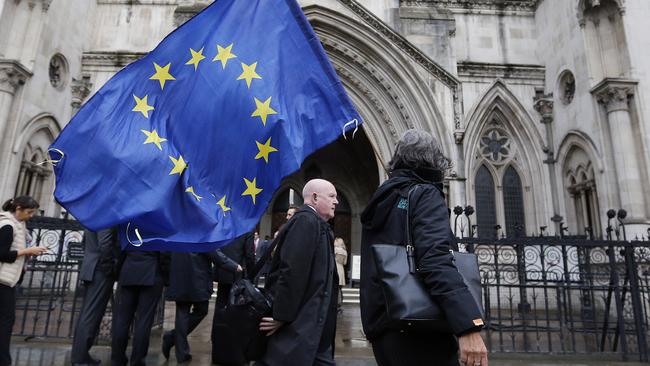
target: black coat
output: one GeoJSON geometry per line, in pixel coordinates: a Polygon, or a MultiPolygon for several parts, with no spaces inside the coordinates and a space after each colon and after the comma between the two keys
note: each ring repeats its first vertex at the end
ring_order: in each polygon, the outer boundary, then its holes
{"type": "Polygon", "coordinates": [[[266,353],[262,360],[268,366],[297,366],[312,365],[321,340],[333,341],[335,334],[337,283],[335,262],[332,243],[333,237],[328,224],[318,216],[312,208],[304,205],[290,220],[281,231],[277,250],[272,259],[271,271],[267,279],[266,288],[274,300],[272,314],[274,319],[286,322],[275,334],[270,337],[266,353]]]}
{"type": "Polygon", "coordinates": [[[84,230],[84,255],[79,274],[79,279],[85,281],[93,281],[95,270],[101,270],[107,276],[112,277],[118,273],[113,273],[116,268],[120,253],[120,247],[117,238],[117,233],[115,229],[105,229],[98,232],[93,232],[88,230],[84,230]]]}
{"type": "Polygon", "coordinates": [[[161,252],[153,251],[149,252],[139,251],[122,251],[121,266],[118,283],[122,286],[153,286],[160,282],[166,285],[169,283],[170,254],[166,252],[161,252]]]}
{"type": "Polygon", "coordinates": [[[212,276],[213,264],[216,268],[235,272],[237,267],[236,263],[217,250],[209,253],[171,253],[170,280],[170,285],[166,292],[165,296],[166,300],[172,301],[195,302],[209,301],[210,297],[213,292],[213,285],[212,276]]]}
{"type": "Polygon", "coordinates": [[[260,240],[259,243],[255,249],[255,259],[256,263],[263,257],[272,242],[272,240],[268,239],[270,240],[260,240]]]}
{"type": "Polygon", "coordinates": [[[361,218],[363,228],[361,254],[361,288],[360,293],[362,322],[365,334],[371,340],[386,331],[386,312],[381,285],[377,277],[377,271],[370,246],[377,243],[403,245],[406,241],[406,198],[411,187],[415,185],[419,185],[411,195],[410,222],[418,272],[432,297],[443,309],[453,331],[457,335],[480,329],[473,321],[482,317],[480,311],[454,264],[450,250],[457,245],[450,227],[447,207],[442,190],[442,173],[432,170],[423,170],[416,172],[409,170],[398,170],[392,173],[391,178],[382,184],[375,193],[361,218]]]}
{"type": "MultiPolygon", "coordinates": [[[[222,253],[236,263],[242,266],[244,271],[251,271],[255,264],[255,251],[252,233],[247,233],[232,241],[231,243],[220,249],[222,253]]],[[[225,268],[221,268],[217,267],[214,272],[213,280],[220,283],[231,284],[242,274],[230,271],[225,268]]]]}

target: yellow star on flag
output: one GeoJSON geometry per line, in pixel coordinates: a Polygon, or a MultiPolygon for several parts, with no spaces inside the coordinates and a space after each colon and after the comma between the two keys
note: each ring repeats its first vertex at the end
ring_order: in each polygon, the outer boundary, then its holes
{"type": "Polygon", "coordinates": [[[137,97],[135,94],[133,96],[137,105],[132,109],[132,111],[137,112],[141,112],[145,118],[148,118],[148,112],[152,110],[154,110],[154,106],[148,105],[148,100],[147,102],[148,95],[146,95],[142,98],[137,97]]]}
{"type": "Polygon", "coordinates": [[[241,75],[239,76],[237,80],[246,80],[247,87],[250,88],[251,83],[253,79],[263,79],[260,75],[256,73],[256,70],[257,62],[254,63],[250,65],[247,65],[242,62],[241,64],[242,66],[243,71],[241,75]]]}
{"type": "Polygon", "coordinates": [[[185,65],[193,65],[196,71],[200,62],[204,59],[207,58],[201,53],[203,53],[204,47],[203,47],[197,52],[191,48],[190,49],[191,55],[191,59],[186,62],[185,65]]]}
{"type": "Polygon", "coordinates": [[[264,158],[265,162],[268,163],[269,154],[272,152],[277,152],[278,150],[270,145],[271,141],[271,137],[269,137],[267,141],[263,144],[259,143],[261,142],[256,141],[257,147],[259,151],[257,155],[255,157],[256,160],[262,158],[264,158]]]}
{"type": "Polygon", "coordinates": [[[192,194],[197,201],[200,201],[203,197],[200,196],[195,193],[193,186],[189,186],[185,191],[186,192],[192,194]]]}
{"type": "Polygon", "coordinates": [[[155,144],[158,148],[158,149],[162,151],[161,142],[164,142],[168,140],[164,138],[162,138],[158,135],[156,130],[154,129],[153,131],[141,130],[147,137],[147,138],[143,144],[147,144],[151,143],[155,144]]]}
{"type": "Polygon", "coordinates": [[[252,179],[254,180],[252,181],[247,180],[249,179],[243,178],[245,183],[247,187],[245,191],[242,194],[242,196],[248,195],[252,197],[253,204],[255,204],[256,198],[256,196],[263,190],[260,188],[256,187],[256,178],[252,179]]]}
{"type": "MultiPolygon", "coordinates": [[[[231,207],[226,206],[226,195],[225,195],[219,199],[217,203],[217,205],[219,205],[223,212],[224,216],[226,216],[226,212],[231,210],[231,207]]],[[[213,195],[215,198],[217,197],[213,195]]]]}
{"type": "Polygon", "coordinates": [[[183,159],[182,155],[179,155],[179,156],[178,160],[171,156],[169,156],[170,160],[173,162],[174,166],[172,170],[170,171],[169,175],[172,175],[177,174],[181,175],[185,169],[186,169],[188,164],[183,159]]]}
{"type": "Polygon", "coordinates": [[[169,80],[176,80],[169,72],[170,67],[172,63],[168,63],[166,66],[162,67],[160,66],[156,63],[154,63],[154,66],[156,70],[155,74],[153,75],[148,79],[153,80],[158,80],[162,89],[164,89],[165,82],[169,80]]]}
{"type": "Polygon", "coordinates": [[[221,61],[222,67],[224,70],[229,59],[232,59],[238,57],[230,51],[232,51],[233,44],[231,43],[230,45],[225,48],[219,45],[217,45],[217,49],[218,53],[213,59],[212,61],[221,61]]]}
{"type": "Polygon", "coordinates": [[[256,106],[256,110],[252,113],[251,117],[255,117],[257,116],[261,118],[264,126],[265,126],[268,115],[277,114],[277,112],[270,107],[272,97],[270,97],[263,102],[258,99],[254,98],[256,106]]]}

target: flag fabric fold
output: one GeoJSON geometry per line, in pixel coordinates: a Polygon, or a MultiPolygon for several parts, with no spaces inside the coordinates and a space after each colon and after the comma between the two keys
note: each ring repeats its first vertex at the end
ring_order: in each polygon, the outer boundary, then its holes
{"type": "Polygon", "coordinates": [[[295,0],[218,0],[167,36],[153,51],[116,74],[81,108],[50,148],[56,179],[55,199],[84,225],[93,230],[119,225],[123,242],[142,250],[205,251],[212,250],[253,229],[263,214],[282,178],[296,171],[307,156],[336,139],[344,130],[354,128],[361,121],[314,32],[295,0]]]}

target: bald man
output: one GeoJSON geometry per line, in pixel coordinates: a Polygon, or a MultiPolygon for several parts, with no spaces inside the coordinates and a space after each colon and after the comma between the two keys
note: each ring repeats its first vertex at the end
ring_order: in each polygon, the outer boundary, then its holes
{"type": "Polygon", "coordinates": [[[333,251],[333,236],[327,221],[334,217],[335,209],[338,203],[336,189],[330,182],[320,179],[313,179],[306,184],[303,191],[304,204],[285,225],[281,231],[277,249],[271,263],[271,270],[266,283],[266,287],[273,299],[272,317],[263,318],[259,328],[270,337],[266,353],[256,366],[316,366],[335,365],[333,355],[333,344],[335,335],[337,308],[337,282],[335,258],[333,251]]]}

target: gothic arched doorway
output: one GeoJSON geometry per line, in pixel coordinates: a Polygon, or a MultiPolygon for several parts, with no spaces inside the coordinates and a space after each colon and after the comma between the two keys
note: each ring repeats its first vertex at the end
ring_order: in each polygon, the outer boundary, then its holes
{"type": "Polygon", "coordinates": [[[307,158],[299,171],[284,179],[281,188],[277,191],[272,203],[260,223],[260,236],[271,235],[279,226],[285,222],[284,216],[290,204],[298,205],[302,204],[301,192],[304,185],[308,180],[315,178],[322,178],[331,181],[336,187],[339,197],[339,204],[337,208],[335,218],[330,222],[335,235],[344,239],[348,248],[350,255],[360,253],[361,224],[359,216],[379,184],[379,175],[378,166],[373,149],[368,138],[361,127],[353,139],[349,133],[347,140],[342,137],[307,158]]]}

